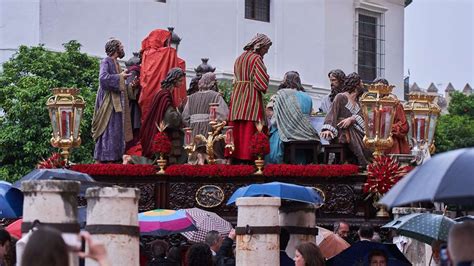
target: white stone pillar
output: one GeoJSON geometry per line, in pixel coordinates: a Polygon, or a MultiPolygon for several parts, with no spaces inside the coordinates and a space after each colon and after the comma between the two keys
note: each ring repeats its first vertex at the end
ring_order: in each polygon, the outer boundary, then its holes
{"type": "Polygon", "coordinates": [[[252,227],[265,227],[268,229],[274,228],[279,226],[279,216],[278,212],[281,202],[280,198],[266,197],[243,197],[237,199],[236,204],[238,208],[237,227],[236,265],[242,266],[265,265],[279,265],[280,258],[279,253],[279,233],[258,233],[259,229],[252,230],[252,227]],[[249,228],[251,234],[240,234],[238,228],[249,228]]]}
{"type": "Polygon", "coordinates": [[[312,233],[308,233],[315,230],[316,224],[315,206],[313,204],[309,204],[296,202],[290,202],[281,206],[280,211],[280,227],[288,227],[288,231],[290,234],[290,239],[286,249],[286,253],[290,258],[294,258],[296,246],[302,242],[311,242],[316,243],[316,232],[312,233]],[[303,231],[306,229],[309,231],[305,233],[303,231]]]}
{"type": "MultiPolygon", "coordinates": [[[[110,264],[116,266],[139,266],[139,239],[138,216],[138,210],[139,190],[134,188],[108,187],[100,188],[96,187],[87,189],[86,193],[87,205],[87,223],[86,230],[92,234],[92,239],[103,243],[107,249],[110,264]]],[[[86,266],[93,266],[98,265],[95,261],[86,258],[86,266]]]]}
{"type": "MultiPolygon", "coordinates": [[[[81,183],[74,181],[44,180],[36,180],[22,182],[22,190],[24,195],[23,214],[23,227],[29,227],[36,220],[43,224],[57,229],[61,231],[68,245],[72,245],[80,247],[80,243],[78,235],[80,227],[77,221],[77,197],[81,183]]],[[[78,256],[70,253],[70,260],[69,265],[78,265],[78,256]]]]}

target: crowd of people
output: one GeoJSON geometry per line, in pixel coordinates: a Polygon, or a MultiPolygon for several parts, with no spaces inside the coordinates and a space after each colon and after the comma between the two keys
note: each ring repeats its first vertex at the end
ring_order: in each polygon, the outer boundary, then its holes
{"type": "MultiPolygon", "coordinates": [[[[0,229],[0,266],[66,266],[71,264],[69,255],[74,254],[82,258],[88,258],[95,261],[101,266],[111,266],[106,247],[102,244],[92,239],[90,234],[84,231],[79,235],[84,241],[83,248],[71,245],[65,240],[60,231],[47,226],[38,226],[29,233],[29,239],[17,262],[15,242],[19,241],[5,229],[0,229]],[[88,249],[83,249],[86,244],[88,249]]],[[[209,231],[203,243],[196,243],[190,246],[170,245],[167,241],[158,239],[151,242],[143,249],[149,249],[149,253],[140,251],[141,255],[146,253],[151,255],[140,260],[140,266],[225,266],[236,265],[236,234],[233,228],[225,238],[218,231],[209,231]]],[[[472,250],[474,243],[474,221],[465,221],[454,225],[450,229],[447,242],[433,247],[433,258],[429,265],[442,265],[465,266],[474,264],[474,254],[472,250]]],[[[327,261],[317,244],[312,242],[301,242],[295,246],[295,256],[291,259],[287,254],[286,250],[290,239],[290,233],[281,227],[280,237],[280,266],[321,266],[326,265],[327,261]]],[[[362,241],[381,242],[370,224],[364,224],[360,226],[355,239],[350,236],[349,224],[343,221],[339,221],[334,224],[334,234],[352,244],[362,241]]],[[[388,266],[390,258],[386,251],[381,249],[373,249],[368,255],[363,265],[378,266],[388,266]]],[[[403,247],[399,247],[402,251],[403,247]]]]}
{"type": "MultiPolygon", "coordinates": [[[[287,71],[278,90],[265,107],[263,97],[268,91],[269,78],[264,61],[264,57],[271,47],[272,41],[264,34],[257,34],[243,49],[243,53],[235,60],[233,86],[229,104],[225,101],[218,89],[215,73],[198,73],[192,81],[187,97],[182,97],[186,74],[183,61],[177,55],[176,49],[170,46],[171,35],[165,31],[155,29],[142,43],[141,59],[136,57],[132,58],[128,70],[122,70],[117,60],[124,57],[123,45],[116,39],[109,40],[105,47],[107,56],[100,64],[100,86],[97,96],[92,131],[96,142],[94,157],[97,162],[118,162],[124,159],[128,162],[132,156],[153,157],[152,147],[153,137],[158,130],[157,126],[163,121],[167,126],[166,131],[174,147],[168,157],[169,164],[181,163],[206,164],[207,158],[203,142],[198,140],[194,152],[189,158],[183,149],[184,137],[183,128],[192,127],[192,141],[198,133],[206,137],[212,129],[209,123],[211,117],[219,122],[224,121],[233,128],[233,143],[235,148],[232,153],[226,152],[223,144],[217,144],[214,150],[219,163],[240,163],[255,160],[250,148],[252,136],[257,132],[257,123],[261,123],[270,140],[270,153],[266,159],[266,163],[284,163],[284,144],[293,141],[320,141],[322,137],[332,143],[346,143],[353,155],[353,162],[365,167],[372,153],[364,146],[362,139],[365,133],[365,123],[359,99],[365,91],[361,78],[356,72],[347,75],[340,69],[331,70],[328,75],[331,86],[331,93],[322,99],[321,106],[315,107],[311,98],[305,91],[301,83],[301,77],[297,71],[287,71]],[[316,129],[311,122],[310,115],[318,111],[325,115],[324,123],[321,129],[316,129]],[[215,104],[218,108],[210,111],[209,104],[215,104]]],[[[402,106],[397,104],[392,133],[394,144],[386,153],[409,153],[410,149],[407,140],[408,126],[402,106]]],[[[296,160],[299,164],[312,162],[301,152],[296,160]]],[[[388,84],[386,79],[376,79],[374,83],[388,84]]]]}

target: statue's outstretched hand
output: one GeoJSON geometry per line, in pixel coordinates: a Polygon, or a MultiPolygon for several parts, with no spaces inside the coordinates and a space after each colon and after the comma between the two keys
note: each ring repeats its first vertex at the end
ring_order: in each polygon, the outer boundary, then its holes
{"type": "Polygon", "coordinates": [[[341,121],[337,124],[338,127],[343,128],[348,128],[351,124],[355,122],[355,118],[353,117],[349,117],[347,118],[346,118],[341,121]]]}
{"type": "Polygon", "coordinates": [[[130,76],[132,76],[130,75],[132,74],[127,72],[129,71],[125,70],[123,71],[119,74],[119,75],[123,77],[124,79],[130,76]]]}
{"type": "Polygon", "coordinates": [[[136,77],[135,78],[130,84],[130,85],[133,89],[137,89],[139,87],[140,83],[139,79],[136,77]]]}
{"type": "Polygon", "coordinates": [[[334,134],[330,131],[328,130],[324,130],[326,131],[321,132],[320,137],[324,138],[325,139],[329,140],[334,138],[334,134]]]}

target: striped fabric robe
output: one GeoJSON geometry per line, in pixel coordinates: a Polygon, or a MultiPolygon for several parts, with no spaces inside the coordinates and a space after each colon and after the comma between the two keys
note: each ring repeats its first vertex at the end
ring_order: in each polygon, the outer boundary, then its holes
{"type": "Polygon", "coordinates": [[[267,91],[269,80],[269,76],[266,72],[266,68],[264,64],[261,56],[256,53],[250,51],[246,51],[240,56],[236,60],[234,67],[235,80],[230,102],[230,121],[242,120],[251,121],[264,121],[263,94],[267,91]]]}
{"type": "Polygon", "coordinates": [[[229,124],[234,127],[234,143],[235,149],[231,157],[242,160],[252,160],[253,157],[250,151],[250,142],[251,138],[257,131],[255,124],[256,120],[266,124],[263,102],[263,94],[267,91],[269,80],[269,76],[266,72],[266,68],[264,64],[261,56],[256,53],[250,51],[246,51],[240,56],[236,60],[234,67],[235,80],[230,102],[229,124]]]}

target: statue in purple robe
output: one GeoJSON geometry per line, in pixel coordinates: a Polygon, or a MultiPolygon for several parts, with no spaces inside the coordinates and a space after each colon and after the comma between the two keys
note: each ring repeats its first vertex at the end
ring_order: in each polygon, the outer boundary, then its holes
{"type": "Polygon", "coordinates": [[[93,139],[96,141],[94,153],[94,159],[98,162],[110,162],[121,161],[124,153],[126,141],[130,141],[133,137],[130,116],[130,112],[125,80],[130,76],[126,71],[122,71],[117,59],[125,57],[123,46],[119,40],[111,39],[105,44],[105,50],[107,57],[102,60],[100,64],[99,81],[99,89],[97,94],[93,119],[92,124],[92,131],[93,139]]]}

